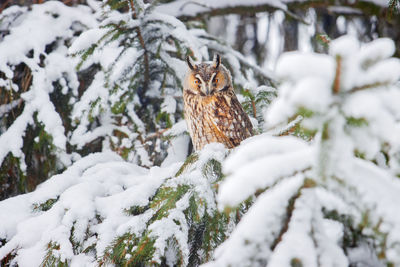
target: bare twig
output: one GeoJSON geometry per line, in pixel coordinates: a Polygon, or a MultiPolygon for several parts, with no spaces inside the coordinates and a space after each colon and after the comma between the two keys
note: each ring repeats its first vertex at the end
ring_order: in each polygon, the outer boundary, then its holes
{"type": "Polygon", "coordinates": [[[251,99],[252,109],[254,118],[258,118],[257,117],[256,105],[254,99],[251,99]]]}
{"type": "Polygon", "coordinates": [[[360,86],[354,87],[350,90],[345,93],[354,93],[360,91],[365,90],[382,86],[387,86],[393,83],[391,82],[375,82],[377,83],[368,84],[360,86]]]}
{"type": "Polygon", "coordinates": [[[206,8],[212,9],[211,7],[204,4],[193,1],[188,1],[186,2],[181,6],[179,10],[182,11],[186,6],[191,4],[200,6],[206,8]]]}
{"type": "Polygon", "coordinates": [[[337,62],[336,68],[335,77],[332,90],[335,95],[339,94],[340,88],[340,84],[341,66],[341,58],[342,57],[338,56],[336,58],[336,64],[337,62]]]}
{"type": "Polygon", "coordinates": [[[252,5],[248,5],[244,4],[236,6],[227,6],[219,8],[218,7],[214,7],[193,1],[189,1],[180,6],[180,11],[189,4],[196,5],[208,9],[197,13],[193,15],[183,15],[178,18],[182,20],[196,19],[200,18],[204,16],[215,16],[231,14],[252,14],[260,12],[266,12],[264,11],[272,12],[277,10],[281,10],[289,16],[307,25],[311,24],[302,18],[291,11],[287,9],[273,6],[269,4],[252,5]]]}

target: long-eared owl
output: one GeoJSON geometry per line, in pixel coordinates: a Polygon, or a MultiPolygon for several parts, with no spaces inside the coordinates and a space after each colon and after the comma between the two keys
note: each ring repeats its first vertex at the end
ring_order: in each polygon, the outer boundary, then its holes
{"type": "Polygon", "coordinates": [[[221,64],[221,59],[219,55],[215,55],[213,61],[209,63],[196,64],[187,56],[187,62],[189,69],[184,81],[183,95],[184,103],[185,117],[189,131],[195,150],[200,150],[207,144],[214,142],[222,143],[228,148],[232,148],[239,145],[241,141],[253,135],[253,130],[252,125],[248,116],[244,111],[235,94],[232,84],[232,79],[229,70],[221,64]]]}

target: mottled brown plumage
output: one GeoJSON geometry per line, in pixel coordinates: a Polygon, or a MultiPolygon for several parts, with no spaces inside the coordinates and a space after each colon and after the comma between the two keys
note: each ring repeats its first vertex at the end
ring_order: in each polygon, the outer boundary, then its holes
{"type": "Polygon", "coordinates": [[[195,150],[201,150],[206,144],[214,142],[223,143],[227,148],[232,148],[240,144],[241,141],[251,136],[253,132],[252,125],[247,114],[245,113],[234,92],[229,71],[220,63],[220,58],[217,54],[212,63],[203,63],[196,65],[188,58],[188,62],[189,70],[185,78],[183,93],[185,116],[188,128],[195,150]]]}

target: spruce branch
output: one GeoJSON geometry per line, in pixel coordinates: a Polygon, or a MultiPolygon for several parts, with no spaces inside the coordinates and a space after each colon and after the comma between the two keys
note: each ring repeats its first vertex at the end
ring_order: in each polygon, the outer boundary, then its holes
{"type": "Polygon", "coordinates": [[[301,194],[301,189],[304,187],[300,187],[298,191],[289,201],[288,205],[286,209],[286,218],[284,222],[283,226],[277,237],[274,241],[271,246],[271,250],[273,251],[277,245],[281,242],[283,236],[287,231],[289,227],[289,224],[291,220],[294,208],[295,203],[298,198],[299,198],[301,194]]]}
{"type": "Polygon", "coordinates": [[[399,14],[399,8],[400,4],[399,0],[389,0],[388,9],[389,11],[387,17],[390,21],[392,19],[394,15],[399,14]]]}
{"type": "Polygon", "coordinates": [[[273,12],[277,10],[281,10],[290,17],[299,21],[304,24],[309,25],[310,23],[305,20],[288,9],[287,8],[275,6],[268,3],[267,4],[251,5],[246,5],[245,3],[238,5],[218,7],[213,7],[212,5],[208,5],[200,3],[193,1],[187,1],[180,7],[180,11],[183,11],[184,8],[189,5],[197,5],[202,7],[206,9],[206,10],[198,12],[192,15],[185,14],[180,16],[179,19],[186,21],[196,19],[200,19],[205,17],[226,15],[231,14],[252,14],[260,12],[273,12]]]}
{"type": "MultiPolygon", "coordinates": [[[[149,60],[148,51],[146,47],[144,39],[139,26],[138,25],[135,29],[138,38],[141,46],[144,52],[143,54],[144,60],[144,70],[145,68],[144,75],[144,84],[143,86],[144,90],[139,90],[139,94],[142,100],[143,99],[145,98],[144,91],[149,88],[148,87],[150,80],[150,73],[149,60]]],[[[130,8],[132,13],[132,17],[135,21],[138,17],[133,1],[133,0],[130,0],[130,8]]]]}

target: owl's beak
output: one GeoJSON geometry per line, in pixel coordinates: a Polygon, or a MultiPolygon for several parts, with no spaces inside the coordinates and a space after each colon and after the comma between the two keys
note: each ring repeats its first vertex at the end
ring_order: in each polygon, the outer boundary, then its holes
{"type": "Polygon", "coordinates": [[[210,95],[212,93],[214,89],[213,90],[212,82],[216,74],[215,73],[211,76],[210,80],[209,80],[207,85],[205,85],[206,87],[206,95],[210,95]]]}
{"type": "Polygon", "coordinates": [[[212,94],[213,90],[213,88],[209,86],[205,85],[204,84],[203,91],[205,94],[206,95],[208,96],[212,94]]]}
{"type": "Polygon", "coordinates": [[[212,88],[211,88],[207,85],[203,83],[201,87],[201,91],[207,96],[209,96],[212,91],[212,88]]]}

